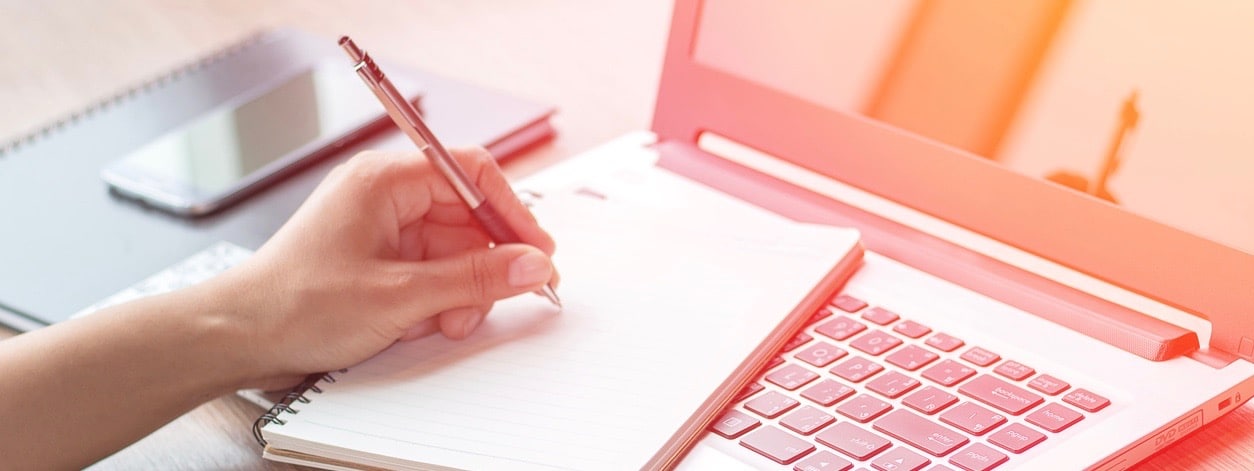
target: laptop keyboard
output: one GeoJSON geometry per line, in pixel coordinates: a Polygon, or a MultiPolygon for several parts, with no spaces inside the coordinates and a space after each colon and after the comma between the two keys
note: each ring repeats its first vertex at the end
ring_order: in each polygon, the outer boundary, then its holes
{"type": "Polygon", "coordinates": [[[716,435],[732,440],[789,470],[802,471],[844,471],[856,468],[884,471],[952,470],[985,471],[1014,462],[1015,456],[1053,439],[1073,425],[1099,412],[1111,403],[1105,397],[990,351],[863,301],[848,295],[840,295],[813,317],[809,326],[789,342],[760,378],[743,390],[731,408],[710,428],[716,435]]]}

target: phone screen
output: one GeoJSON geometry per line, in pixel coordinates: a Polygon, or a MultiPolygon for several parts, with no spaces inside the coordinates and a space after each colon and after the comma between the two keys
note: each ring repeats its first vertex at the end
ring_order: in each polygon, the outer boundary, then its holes
{"type": "MultiPolygon", "coordinates": [[[[326,62],[295,75],[286,81],[238,104],[213,111],[182,127],[168,133],[126,156],[120,164],[131,174],[141,174],[146,182],[159,181],[204,197],[218,195],[235,187],[243,180],[254,180],[255,174],[276,171],[323,146],[310,146],[318,142],[324,145],[373,121],[384,113],[382,106],[349,66],[341,62],[326,62]]],[[[405,96],[413,99],[417,94],[413,85],[393,78],[395,84],[405,96]]]]}

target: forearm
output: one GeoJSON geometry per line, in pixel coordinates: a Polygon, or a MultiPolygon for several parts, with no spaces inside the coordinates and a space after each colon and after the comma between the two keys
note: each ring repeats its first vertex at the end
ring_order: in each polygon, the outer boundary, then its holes
{"type": "Polygon", "coordinates": [[[224,320],[230,318],[212,310],[224,308],[222,301],[210,302],[213,294],[202,287],[139,301],[0,342],[0,454],[14,469],[47,469],[80,468],[102,458],[140,438],[205,401],[228,392],[248,381],[246,333],[224,320]]]}

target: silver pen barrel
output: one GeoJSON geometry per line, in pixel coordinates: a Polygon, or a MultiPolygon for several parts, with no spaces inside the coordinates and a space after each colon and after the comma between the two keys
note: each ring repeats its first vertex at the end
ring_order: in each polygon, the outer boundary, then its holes
{"type": "Polygon", "coordinates": [[[451,155],[434,136],[413,107],[384,75],[367,52],[361,49],[346,35],[339,40],[340,45],[355,63],[354,69],[384,105],[386,111],[395,121],[408,123],[400,128],[428,158],[446,178],[460,198],[472,209],[478,208],[486,199],[482,192],[453,160],[451,155]]]}

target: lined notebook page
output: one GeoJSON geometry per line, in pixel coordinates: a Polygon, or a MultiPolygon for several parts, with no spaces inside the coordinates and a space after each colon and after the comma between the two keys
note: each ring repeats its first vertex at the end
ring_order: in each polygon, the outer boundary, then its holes
{"type": "Polygon", "coordinates": [[[643,204],[570,193],[547,196],[534,212],[559,243],[554,260],[563,275],[559,292],[566,306],[560,311],[538,296],[526,295],[499,302],[480,328],[468,339],[457,342],[434,336],[394,347],[341,375],[295,414],[284,415],[287,424],[263,429],[272,447],[380,467],[483,469],[639,469],[772,329],[857,242],[855,231],[760,219],[716,232],[684,229],[692,225],[686,215],[643,204]]]}

